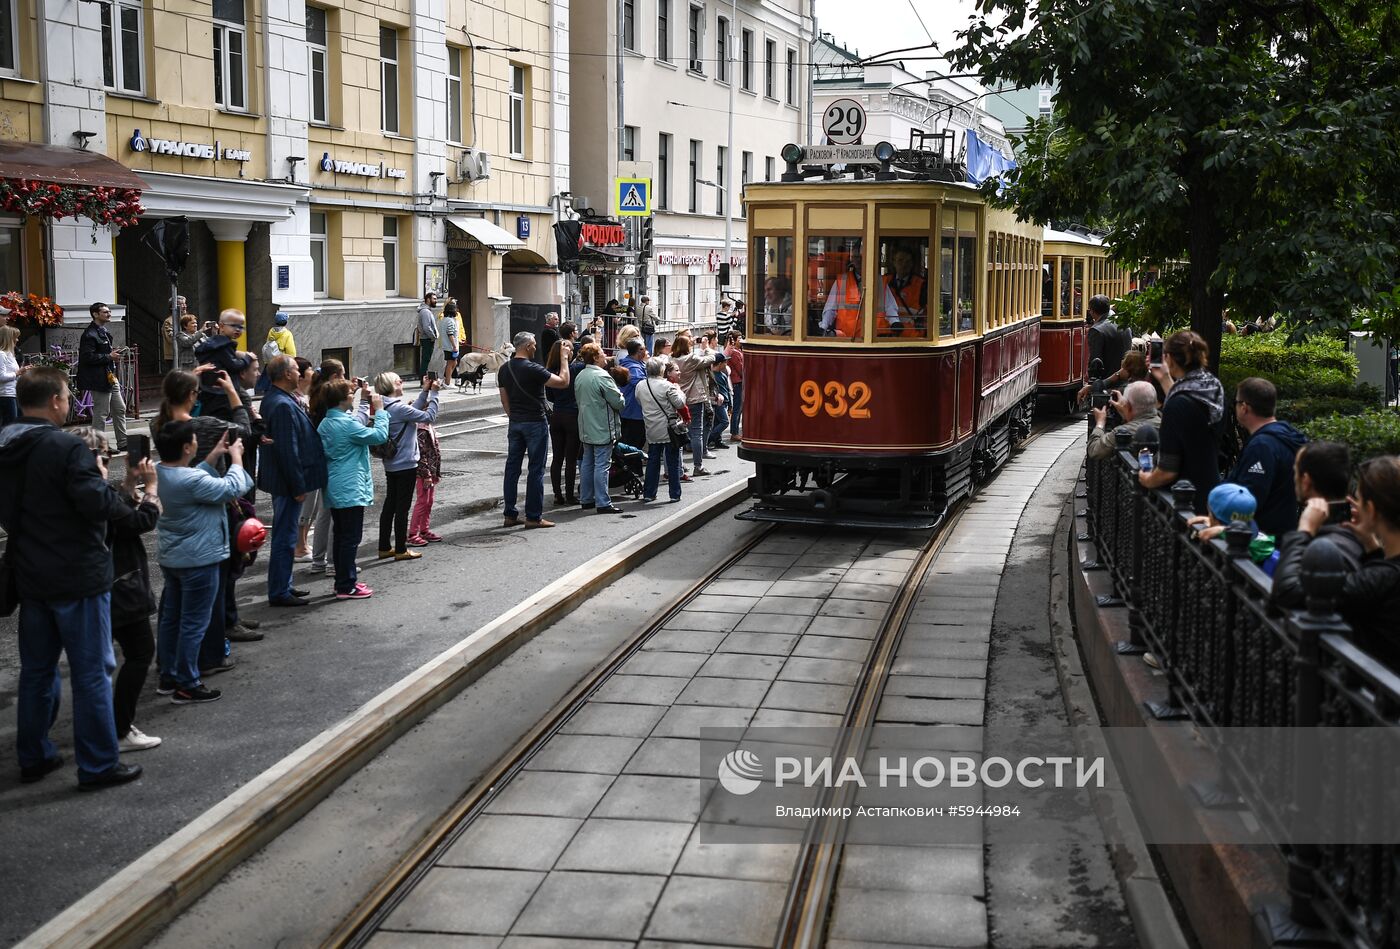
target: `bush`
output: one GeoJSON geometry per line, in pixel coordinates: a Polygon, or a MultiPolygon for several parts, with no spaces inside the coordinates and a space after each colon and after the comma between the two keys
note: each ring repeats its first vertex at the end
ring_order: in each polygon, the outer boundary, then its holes
{"type": "Polygon", "coordinates": [[[1350,446],[1354,462],[1358,463],[1374,456],[1400,454],[1400,413],[1392,409],[1371,408],[1359,414],[1351,415],[1333,415],[1317,419],[1300,426],[1310,439],[1341,442],[1350,446]]]}
{"type": "Polygon", "coordinates": [[[1286,332],[1277,331],[1246,336],[1228,335],[1221,340],[1220,378],[1229,393],[1246,377],[1257,376],[1269,379],[1278,387],[1281,398],[1294,399],[1319,396],[1360,398],[1355,385],[1358,368],[1355,356],[1347,351],[1341,340],[1317,337],[1290,344],[1286,332]]]}
{"type": "Polygon", "coordinates": [[[1366,384],[1354,386],[1355,393],[1342,396],[1330,395],[1307,396],[1295,399],[1280,398],[1277,409],[1278,417],[1296,425],[1333,415],[1354,416],[1375,408],[1381,403],[1380,391],[1366,384]]]}

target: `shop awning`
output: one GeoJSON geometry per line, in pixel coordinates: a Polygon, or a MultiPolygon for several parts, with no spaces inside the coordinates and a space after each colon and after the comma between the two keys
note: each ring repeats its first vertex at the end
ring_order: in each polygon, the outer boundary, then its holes
{"type": "Polygon", "coordinates": [[[501,252],[505,252],[525,246],[525,242],[491,222],[483,218],[464,215],[449,215],[446,219],[448,223],[461,232],[486,247],[501,252]]]}
{"type": "Polygon", "coordinates": [[[71,147],[19,142],[0,142],[0,178],[21,179],[66,185],[128,189],[144,191],[148,186],[139,176],[118,162],[100,153],[71,147]]]}

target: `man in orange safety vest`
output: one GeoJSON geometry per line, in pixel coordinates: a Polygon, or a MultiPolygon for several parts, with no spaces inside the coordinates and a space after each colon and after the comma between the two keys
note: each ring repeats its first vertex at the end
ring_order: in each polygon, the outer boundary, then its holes
{"type": "MultiPolygon", "coordinates": [[[[861,258],[853,256],[846,270],[832,285],[824,307],[820,326],[826,335],[844,338],[858,338],[862,337],[861,324],[861,305],[862,299],[861,276],[861,258]]],[[[892,294],[884,287],[884,318],[898,322],[898,309],[892,294]]]]}

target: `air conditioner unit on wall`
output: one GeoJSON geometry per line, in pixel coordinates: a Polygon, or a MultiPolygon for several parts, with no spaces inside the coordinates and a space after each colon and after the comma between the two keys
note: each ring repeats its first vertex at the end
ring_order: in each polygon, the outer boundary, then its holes
{"type": "Polygon", "coordinates": [[[459,180],[474,181],[489,179],[491,175],[489,154],[480,149],[468,148],[463,150],[457,164],[458,176],[459,180]]]}

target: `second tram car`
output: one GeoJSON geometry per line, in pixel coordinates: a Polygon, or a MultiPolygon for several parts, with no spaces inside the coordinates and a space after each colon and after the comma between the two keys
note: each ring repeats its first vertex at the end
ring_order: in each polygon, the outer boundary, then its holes
{"type": "Polygon", "coordinates": [[[928,175],[892,180],[852,177],[804,181],[791,171],[783,182],[753,183],[745,188],[749,230],[749,322],[745,347],[746,408],[740,457],[755,462],[752,519],[926,528],[938,525],[949,506],[1007,458],[1015,441],[1028,434],[1036,397],[1041,348],[1042,228],[1017,221],[1014,212],[990,207],[973,186],[928,175]]]}
{"type": "MultiPolygon", "coordinates": [[[[1087,376],[1087,303],[1092,296],[1102,294],[1111,300],[1121,298],[1130,289],[1129,273],[1109,259],[1108,251],[1101,239],[1085,231],[1046,228],[1043,234],[1039,391],[1041,395],[1060,398],[1072,404],[1087,376]]],[[[1118,367],[1105,367],[1110,372],[1118,367]]]]}

